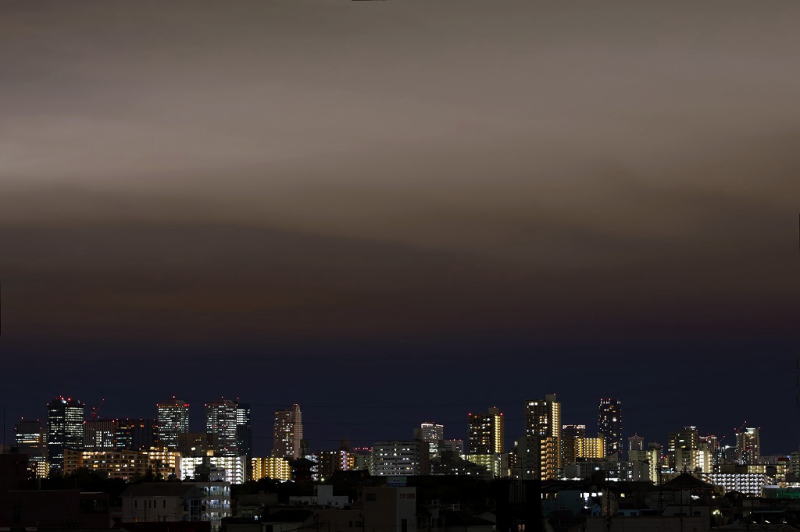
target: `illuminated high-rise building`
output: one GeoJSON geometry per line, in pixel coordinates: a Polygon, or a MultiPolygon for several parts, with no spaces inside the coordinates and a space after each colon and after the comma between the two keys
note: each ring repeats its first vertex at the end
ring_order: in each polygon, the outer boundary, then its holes
{"type": "Polygon", "coordinates": [[[39,419],[34,419],[29,420],[23,418],[18,421],[14,428],[15,445],[17,452],[27,455],[28,459],[28,470],[37,478],[46,478],[48,474],[49,470],[47,459],[46,434],[39,419]]]}
{"type": "Polygon", "coordinates": [[[622,402],[614,398],[601,398],[598,408],[598,435],[605,438],[606,453],[610,455],[616,454],[620,459],[623,449],[623,433],[622,402]]]}
{"type": "Polygon", "coordinates": [[[696,426],[684,426],[678,431],[672,434],[669,439],[667,451],[668,451],[669,466],[676,471],[684,471],[677,468],[686,466],[687,461],[686,456],[690,456],[691,452],[700,448],[700,437],[696,426]],[[681,463],[677,463],[679,458],[681,463]],[[680,451],[687,451],[682,453],[680,451]]]}
{"type": "Polygon", "coordinates": [[[472,455],[487,455],[502,454],[504,451],[504,415],[498,408],[494,407],[488,409],[485,413],[468,413],[468,419],[467,454],[472,455]]]}
{"type": "Polygon", "coordinates": [[[561,451],[560,447],[561,431],[561,406],[555,394],[547,394],[543,400],[531,400],[525,402],[525,433],[523,469],[523,478],[547,480],[558,478],[559,471],[561,467],[561,451]]]}
{"type": "Polygon", "coordinates": [[[84,424],[84,450],[97,451],[112,450],[117,448],[116,442],[116,438],[118,430],[118,422],[114,419],[89,419],[84,424]]]}
{"type": "Polygon", "coordinates": [[[439,450],[440,442],[444,440],[444,427],[443,425],[431,422],[423,422],[415,431],[415,438],[428,444],[429,454],[432,457],[437,457],[439,454],[439,450]]]}
{"type": "Polygon", "coordinates": [[[735,455],[737,463],[746,465],[751,464],[755,464],[759,462],[761,456],[760,451],[760,429],[756,427],[742,427],[736,430],[736,442],[735,455]]]}
{"type": "Polygon", "coordinates": [[[184,434],[189,432],[189,403],[174,397],[172,399],[157,403],[157,424],[156,439],[159,446],[174,450],[178,448],[178,438],[180,434],[184,434]]]}
{"type": "Polygon", "coordinates": [[[562,467],[576,462],[578,446],[578,440],[586,437],[586,425],[580,424],[567,424],[562,425],[561,440],[561,461],[562,467]]]}
{"type": "Polygon", "coordinates": [[[272,457],[282,457],[296,460],[302,456],[303,427],[301,410],[299,404],[293,404],[289,409],[276,411],[273,430],[273,442],[272,457]]]}
{"type": "Polygon", "coordinates": [[[206,404],[206,433],[213,438],[216,444],[216,453],[222,456],[239,456],[238,425],[238,404],[234,401],[222,398],[217,401],[211,402],[206,404]]]}
{"type": "Polygon", "coordinates": [[[127,450],[146,450],[152,447],[154,443],[154,431],[155,421],[151,419],[131,418],[121,418],[117,420],[117,430],[115,440],[116,448],[127,450]]]}
{"type": "Polygon", "coordinates": [[[252,442],[253,436],[251,416],[251,409],[249,404],[242,403],[238,403],[237,408],[237,437],[238,455],[248,457],[252,456],[252,442]]]}
{"type": "Polygon", "coordinates": [[[82,450],[84,443],[84,421],[85,409],[84,404],[77,400],[71,398],[57,397],[48,404],[47,448],[50,471],[63,471],[64,449],[82,450]]]}

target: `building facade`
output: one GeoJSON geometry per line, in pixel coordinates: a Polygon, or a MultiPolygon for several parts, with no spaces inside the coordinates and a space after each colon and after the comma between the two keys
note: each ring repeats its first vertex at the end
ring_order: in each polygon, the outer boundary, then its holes
{"type": "Polygon", "coordinates": [[[189,403],[174,397],[172,399],[157,403],[157,422],[156,439],[159,446],[174,450],[178,448],[178,443],[179,435],[189,432],[189,403]]]}
{"type": "Polygon", "coordinates": [[[282,457],[294,460],[299,459],[302,455],[303,427],[301,410],[299,404],[293,404],[289,409],[276,411],[273,429],[273,442],[272,457],[282,457]]]}
{"type": "Polygon", "coordinates": [[[216,445],[215,454],[226,456],[239,456],[239,407],[237,402],[226,399],[222,399],[206,404],[206,433],[214,440],[216,445]]]}
{"type": "Polygon", "coordinates": [[[291,466],[289,462],[286,458],[278,457],[255,457],[250,459],[252,480],[257,481],[265,478],[269,478],[274,480],[287,481],[291,479],[291,466]]]}
{"type": "Polygon", "coordinates": [[[122,523],[170,523],[207,521],[211,523],[212,530],[219,530],[223,518],[231,516],[231,507],[230,484],[223,482],[162,482],[134,484],[128,487],[122,495],[122,523]]]}
{"type": "Polygon", "coordinates": [[[736,431],[736,444],[735,455],[737,463],[742,464],[755,464],[759,462],[761,457],[760,448],[760,429],[756,427],[742,427],[736,431]]]}
{"type": "Polygon", "coordinates": [[[118,447],[116,441],[118,429],[118,422],[114,419],[94,419],[85,421],[84,428],[84,449],[89,450],[112,450],[118,447]]]}
{"type": "Polygon", "coordinates": [[[135,450],[146,450],[154,446],[154,433],[155,421],[151,419],[135,418],[121,418],[117,420],[117,430],[115,440],[116,449],[135,450]]]}
{"type": "Polygon", "coordinates": [[[23,418],[18,421],[14,428],[14,435],[15,447],[19,453],[24,454],[28,457],[28,471],[36,478],[45,478],[49,475],[48,453],[46,442],[46,433],[39,419],[33,419],[27,420],[23,418]]]}
{"type": "Polygon", "coordinates": [[[64,449],[82,450],[84,443],[84,421],[85,409],[84,404],[77,400],[72,398],[57,397],[48,404],[48,415],[47,440],[48,460],[50,471],[63,471],[64,449]]]}
{"type": "Polygon", "coordinates": [[[384,441],[375,443],[372,449],[370,469],[370,474],[374,476],[410,476],[423,475],[429,473],[428,449],[426,444],[417,440],[410,441],[384,441]]]}
{"type": "Polygon", "coordinates": [[[180,460],[180,473],[179,478],[185,480],[212,480],[223,481],[232,484],[243,484],[247,479],[246,475],[248,465],[245,457],[241,456],[199,456],[189,457],[183,456],[180,460]]]}
{"type": "Polygon", "coordinates": [[[606,453],[609,455],[617,454],[619,459],[622,459],[623,443],[623,431],[622,402],[614,398],[601,398],[598,407],[598,435],[605,439],[606,453]]]}
{"type": "Polygon", "coordinates": [[[180,479],[180,454],[176,452],[169,452],[170,456],[161,456],[157,453],[121,449],[113,450],[89,450],[77,451],[66,449],[64,460],[64,474],[71,474],[80,469],[87,469],[101,474],[112,479],[119,479],[129,482],[151,476],[159,477],[165,480],[171,478],[180,479]]]}
{"type": "Polygon", "coordinates": [[[586,437],[587,433],[586,425],[582,424],[566,424],[562,426],[560,448],[561,446],[561,461],[562,467],[575,463],[577,456],[578,440],[586,437]]]}
{"type": "Polygon", "coordinates": [[[492,407],[483,413],[468,413],[468,423],[467,446],[466,453],[472,455],[483,455],[502,454],[504,451],[504,415],[497,407],[492,407]]]}
{"type": "Polygon", "coordinates": [[[237,403],[237,440],[238,456],[244,456],[251,457],[253,453],[253,442],[252,419],[251,408],[249,404],[243,403],[237,403]]]}
{"type": "Polygon", "coordinates": [[[525,429],[522,466],[522,476],[526,479],[535,479],[548,480],[558,478],[561,467],[561,406],[555,394],[547,394],[543,400],[531,400],[525,402],[525,429]]]}
{"type": "Polygon", "coordinates": [[[443,425],[431,422],[422,422],[416,432],[415,437],[420,440],[428,444],[430,458],[439,456],[439,443],[444,440],[444,427],[443,425]]]}

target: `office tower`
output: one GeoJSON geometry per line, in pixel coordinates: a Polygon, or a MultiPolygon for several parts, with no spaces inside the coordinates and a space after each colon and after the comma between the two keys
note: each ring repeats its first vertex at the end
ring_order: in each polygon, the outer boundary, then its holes
{"type": "Polygon", "coordinates": [[[577,457],[578,439],[586,437],[586,425],[580,424],[569,424],[562,425],[561,440],[561,461],[562,467],[575,462],[577,457]]]}
{"type": "Polygon", "coordinates": [[[216,453],[222,456],[237,456],[239,447],[238,436],[238,404],[234,401],[222,398],[220,400],[212,402],[206,404],[206,433],[216,441],[216,453]]]}
{"type": "Polygon", "coordinates": [[[249,404],[242,403],[238,403],[237,410],[237,439],[238,455],[248,457],[252,456],[252,440],[253,436],[251,416],[251,409],[249,404]]]}
{"type": "Polygon", "coordinates": [[[117,420],[111,419],[91,419],[84,422],[84,450],[97,451],[112,450],[117,448],[116,441],[116,437],[118,430],[118,424],[117,420]]]}
{"type": "Polygon", "coordinates": [[[15,446],[18,452],[27,455],[28,459],[28,470],[37,478],[46,478],[48,474],[49,470],[47,459],[46,434],[42,426],[41,421],[37,419],[29,420],[23,418],[18,421],[14,428],[15,446]]]}
{"type": "Polygon", "coordinates": [[[272,457],[283,457],[295,460],[300,458],[302,454],[303,427],[301,410],[299,404],[293,404],[289,409],[276,411],[273,432],[273,444],[272,457]]]}
{"type": "Polygon", "coordinates": [[[443,425],[430,422],[422,422],[419,428],[415,429],[415,438],[427,444],[429,449],[429,454],[431,457],[435,457],[439,456],[439,444],[444,438],[444,427],[443,425]]]}
{"type": "Polygon", "coordinates": [[[622,408],[622,402],[613,398],[601,398],[598,409],[598,435],[604,437],[606,441],[606,451],[608,455],[617,454],[620,459],[623,448],[623,424],[621,408],[622,408]]]}
{"type": "Polygon", "coordinates": [[[525,433],[523,469],[523,478],[547,480],[558,478],[560,466],[561,406],[557,399],[555,394],[547,394],[543,400],[533,400],[525,402],[525,433]]]}
{"type": "Polygon", "coordinates": [[[47,438],[48,460],[51,471],[63,471],[64,449],[81,450],[83,446],[84,434],[84,404],[77,400],[71,398],[57,397],[48,404],[48,417],[47,438]]]}
{"type": "Polygon", "coordinates": [[[576,458],[585,459],[601,459],[606,457],[605,440],[603,437],[583,437],[579,438],[576,438],[576,448],[575,450],[576,458]]]}
{"type": "Polygon", "coordinates": [[[742,427],[736,430],[736,444],[735,455],[737,463],[746,465],[758,463],[760,459],[760,429],[755,427],[742,427]]]}
{"type": "Polygon", "coordinates": [[[124,450],[146,450],[154,445],[154,429],[155,423],[153,419],[122,418],[117,420],[117,430],[115,440],[116,448],[124,450]]]}
{"type": "Polygon", "coordinates": [[[504,451],[504,417],[497,407],[493,407],[488,409],[485,413],[468,413],[467,455],[483,455],[502,454],[504,451]]]}
{"type": "Polygon", "coordinates": [[[644,451],[644,438],[638,435],[639,434],[635,434],[628,438],[628,451],[644,451]]]}
{"type": "Polygon", "coordinates": [[[178,438],[180,434],[186,434],[189,430],[189,403],[174,397],[172,399],[157,403],[157,425],[156,438],[159,446],[174,450],[178,448],[178,438]]]}

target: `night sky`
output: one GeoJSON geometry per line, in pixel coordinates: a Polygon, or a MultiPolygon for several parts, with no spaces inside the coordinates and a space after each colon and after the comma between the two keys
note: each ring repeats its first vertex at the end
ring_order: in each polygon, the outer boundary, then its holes
{"type": "Polygon", "coordinates": [[[1,400],[10,426],[19,415],[42,416],[47,399],[63,393],[93,404],[105,396],[104,416],[153,416],[155,402],[173,394],[192,402],[199,422],[203,403],[222,394],[254,404],[257,454],[267,453],[272,411],[293,401],[303,405],[307,436],[314,448],[411,436],[414,424],[431,419],[446,424],[446,437],[463,438],[467,413],[496,404],[506,411],[508,443],[522,431],[522,401],[556,391],[563,400],[564,422],[594,424],[599,396],[615,395],[624,402],[626,431],[664,442],[667,433],[689,423],[732,440],[732,428],[744,422],[761,427],[765,453],[789,452],[800,440],[800,412],[796,405],[800,271],[797,216],[800,209],[800,31],[800,2],[550,2],[474,0],[140,2],[19,0],[0,5],[0,277],[2,281],[1,400]]]}

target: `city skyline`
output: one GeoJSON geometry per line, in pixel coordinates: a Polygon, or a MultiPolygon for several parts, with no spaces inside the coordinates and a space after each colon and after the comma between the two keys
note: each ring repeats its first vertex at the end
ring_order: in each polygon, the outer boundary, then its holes
{"type": "MultiPolygon", "coordinates": [[[[180,435],[208,434],[215,437],[207,442],[219,456],[244,455],[301,458],[300,448],[310,453],[333,448],[345,442],[354,447],[366,446],[376,441],[397,441],[417,439],[431,444],[431,454],[436,454],[430,435],[437,434],[439,439],[461,441],[465,454],[502,454],[533,434],[552,435],[549,424],[556,423],[559,443],[551,452],[553,459],[563,464],[565,454],[573,458],[590,456],[594,451],[585,451],[583,445],[595,446],[594,440],[604,440],[600,447],[603,457],[617,454],[613,443],[622,439],[622,457],[626,454],[631,441],[639,438],[644,444],[657,443],[667,449],[674,449],[676,440],[692,439],[691,449],[706,437],[714,438],[713,447],[746,448],[745,455],[736,454],[736,459],[748,463],[750,456],[789,454],[790,448],[777,450],[775,441],[769,447],[773,452],[762,452],[760,436],[762,426],[745,421],[727,430],[715,431],[703,425],[684,423],[669,428],[664,437],[644,434],[641,430],[625,429],[611,437],[603,435],[599,426],[593,430],[592,425],[562,418],[563,406],[556,394],[543,394],[541,398],[522,401],[521,408],[525,413],[518,426],[508,426],[506,410],[493,405],[478,411],[464,412],[461,421],[431,416],[404,431],[403,426],[397,426],[387,434],[375,434],[368,438],[354,440],[345,436],[330,439],[308,438],[299,403],[266,405],[256,402],[245,403],[221,397],[212,401],[198,403],[193,410],[190,402],[175,397],[155,403],[151,416],[96,416],[96,411],[78,398],[58,396],[47,403],[49,410],[59,409],[59,420],[65,416],[60,409],[66,406],[80,409],[83,428],[82,449],[113,449],[111,441],[124,431],[124,440],[129,443],[137,441],[132,429],[149,427],[150,435],[147,446],[166,447],[173,451],[181,448],[180,435]],[[255,419],[270,419],[265,426],[253,422],[252,405],[264,406],[267,410],[255,419]],[[587,440],[572,451],[565,450],[563,443],[572,445],[576,438],[587,440]],[[549,416],[542,427],[542,420],[531,421],[541,415],[549,416]],[[258,442],[267,441],[266,447],[253,443],[254,432],[258,442]],[[677,436],[690,428],[694,436],[677,436]],[[220,407],[226,414],[217,413],[220,407]]],[[[13,445],[15,430],[18,424],[38,423],[45,434],[51,430],[47,409],[39,416],[19,416],[11,425],[7,419],[6,445],[13,445]]],[[[610,402],[621,405],[619,398],[602,397],[599,401],[601,406],[610,402]]],[[[54,430],[70,432],[62,424],[54,430]]]]}

